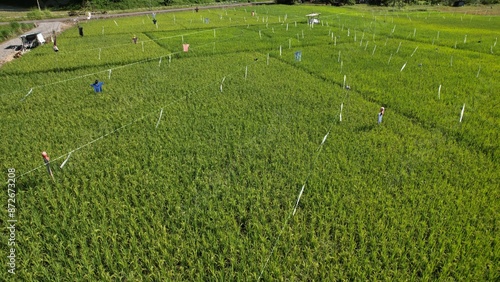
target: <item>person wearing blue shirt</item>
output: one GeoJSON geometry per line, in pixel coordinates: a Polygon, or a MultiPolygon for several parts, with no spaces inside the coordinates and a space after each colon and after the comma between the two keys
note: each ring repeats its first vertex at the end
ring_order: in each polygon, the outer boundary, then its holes
{"type": "Polygon", "coordinates": [[[98,92],[102,92],[102,86],[104,83],[105,82],[100,82],[97,80],[94,82],[96,83],[89,85],[93,87],[95,92],[98,93],[98,92]]]}
{"type": "Polygon", "coordinates": [[[378,114],[378,123],[379,125],[382,121],[383,116],[385,112],[385,108],[383,106],[382,108],[381,106],[380,111],[378,114]]]}

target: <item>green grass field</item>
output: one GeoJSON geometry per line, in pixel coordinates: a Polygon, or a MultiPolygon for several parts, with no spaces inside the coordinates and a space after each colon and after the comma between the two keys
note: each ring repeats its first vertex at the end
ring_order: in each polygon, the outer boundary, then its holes
{"type": "Polygon", "coordinates": [[[0,102],[4,183],[1,218],[4,229],[1,239],[2,281],[275,281],[376,281],[436,280],[491,281],[500,280],[500,164],[500,99],[498,95],[500,71],[499,16],[431,11],[396,11],[350,7],[275,5],[157,14],[158,26],[152,24],[152,15],[81,22],[85,35],[80,38],[76,26],[57,37],[57,54],[49,43],[0,68],[0,102]],[[321,13],[320,23],[309,27],[305,15],[314,12],[321,13]],[[48,152],[54,180],[48,175],[40,152],[48,152]],[[103,93],[94,93],[90,85],[96,78],[104,82],[103,93]],[[376,124],[379,107],[386,107],[383,123],[376,124]],[[189,52],[183,52],[183,44],[189,44],[189,52]]]}

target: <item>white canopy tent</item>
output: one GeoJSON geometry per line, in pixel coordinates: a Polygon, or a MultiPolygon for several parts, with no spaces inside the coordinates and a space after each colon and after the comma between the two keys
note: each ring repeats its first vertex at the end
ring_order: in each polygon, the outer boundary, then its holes
{"type": "Polygon", "coordinates": [[[312,13],[305,16],[308,18],[308,23],[311,24],[317,24],[321,21],[319,21],[319,17],[320,13],[312,13]]]}

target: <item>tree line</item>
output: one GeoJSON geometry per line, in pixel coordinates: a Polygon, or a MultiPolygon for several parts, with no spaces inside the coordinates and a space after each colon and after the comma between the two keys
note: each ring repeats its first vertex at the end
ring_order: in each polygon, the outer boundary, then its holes
{"type": "MultiPolygon", "coordinates": [[[[31,8],[38,8],[38,3],[42,9],[80,10],[115,10],[174,5],[197,4],[206,4],[220,2],[226,2],[221,0],[128,0],[37,0],[22,1],[14,0],[3,0],[3,4],[11,5],[16,7],[31,8]]],[[[410,5],[440,5],[451,6],[474,5],[486,5],[499,4],[500,0],[273,0],[279,4],[286,4],[290,5],[294,4],[307,2],[312,3],[339,6],[346,5],[363,4],[381,6],[385,6],[400,7],[410,5]]],[[[254,0],[236,0],[236,2],[258,2],[254,0]]]]}

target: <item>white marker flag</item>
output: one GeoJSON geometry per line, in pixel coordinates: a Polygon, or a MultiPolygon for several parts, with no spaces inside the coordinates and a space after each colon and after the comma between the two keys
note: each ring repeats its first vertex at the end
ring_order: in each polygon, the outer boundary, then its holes
{"type": "Polygon", "coordinates": [[[33,89],[31,88],[29,91],[20,101],[22,101],[28,96],[32,93],[33,89]]]}
{"type": "Polygon", "coordinates": [[[339,117],[340,119],[340,123],[342,120],[342,116],[343,104],[342,102],[340,109],[340,113],[339,117]]]}
{"type": "Polygon", "coordinates": [[[461,123],[462,121],[463,116],[465,107],[465,103],[464,102],[463,108],[462,108],[459,122],[461,123]]]}
{"type": "Polygon", "coordinates": [[[323,145],[327,138],[330,132],[328,132],[324,137],[320,145],[323,145]]]}
{"type": "Polygon", "coordinates": [[[62,169],[69,159],[71,155],[71,152],[70,152],[67,157],[60,166],[61,170],[62,169]]]}
{"type": "Polygon", "coordinates": [[[414,55],[418,48],[418,45],[414,50],[410,57],[412,57],[414,55]]]}
{"type": "Polygon", "coordinates": [[[405,62],[405,63],[402,67],[400,71],[401,73],[403,71],[406,66],[407,62],[405,62]]]}
{"type": "Polygon", "coordinates": [[[161,108],[160,114],[155,128],[157,128],[160,122],[162,116],[163,110],[163,108],[161,108]]]}
{"type": "Polygon", "coordinates": [[[225,80],[226,77],[223,77],[222,81],[220,85],[220,92],[223,92],[223,84],[225,80]]]}
{"type": "Polygon", "coordinates": [[[303,184],[302,188],[297,199],[297,201],[294,208],[293,215],[295,215],[299,202],[304,190],[306,184],[303,184]]]}

